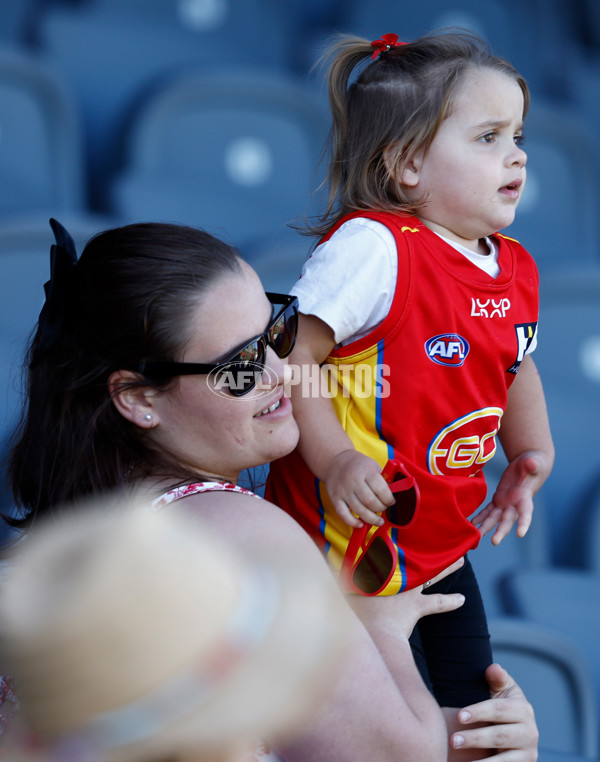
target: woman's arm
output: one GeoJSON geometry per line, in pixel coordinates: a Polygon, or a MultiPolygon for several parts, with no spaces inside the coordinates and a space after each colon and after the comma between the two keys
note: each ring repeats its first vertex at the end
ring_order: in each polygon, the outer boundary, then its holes
{"type": "MultiPolygon", "coordinates": [[[[437,594],[423,595],[417,589],[386,598],[401,623],[401,637],[394,631],[395,680],[370,636],[357,617],[350,615],[348,627],[349,655],[344,657],[342,670],[318,716],[307,725],[300,739],[283,751],[286,762],[353,762],[372,759],[382,762],[441,762],[448,757],[453,761],[481,758],[481,751],[493,748],[512,752],[510,757],[493,757],[497,761],[532,762],[537,758],[538,733],[532,709],[519,687],[509,675],[497,665],[491,665],[486,672],[490,690],[490,699],[444,716],[425,686],[417,670],[407,639],[417,621],[424,616],[454,609],[461,605],[462,596],[437,594]]],[[[278,548],[283,555],[302,558],[322,576],[323,585],[335,585],[330,572],[309,536],[285,513],[266,501],[243,495],[228,493],[207,493],[183,499],[176,504],[224,533],[233,542],[257,554],[278,548]]]]}
{"type": "MultiPolygon", "coordinates": [[[[408,635],[417,620],[424,614],[453,609],[462,602],[458,596],[423,595],[417,590],[411,595],[394,596],[396,605],[402,608],[406,633],[395,641],[396,662],[402,675],[397,686],[374,643],[356,616],[349,612],[347,655],[343,658],[341,671],[319,713],[304,728],[301,738],[282,750],[286,762],[350,762],[372,759],[382,762],[439,762],[446,759],[448,745],[446,728],[441,711],[421,680],[408,643],[408,635]]],[[[331,574],[315,545],[297,523],[274,505],[248,496],[229,493],[207,493],[183,499],[177,503],[178,507],[194,513],[200,520],[211,524],[234,542],[253,554],[280,549],[283,556],[309,564],[321,578],[324,585],[335,585],[331,574]]]]}

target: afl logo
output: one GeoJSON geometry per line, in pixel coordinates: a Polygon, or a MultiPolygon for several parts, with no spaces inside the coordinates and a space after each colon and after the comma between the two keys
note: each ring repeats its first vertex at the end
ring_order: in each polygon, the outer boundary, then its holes
{"type": "Polygon", "coordinates": [[[279,377],[275,370],[264,364],[251,361],[244,363],[239,363],[239,367],[232,366],[227,364],[215,367],[207,376],[206,382],[210,390],[216,395],[232,400],[244,401],[269,394],[279,382],[279,377]],[[245,390],[256,389],[255,393],[250,397],[245,397],[245,390]]]}
{"type": "Polygon", "coordinates": [[[469,344],[464,338],[457,334],[448,333],[435,336],[429,339],[425,344],[425,350],[429,358],[437,364],[454,367],[459,367],[463,365],[470,350],[469,344]]]}

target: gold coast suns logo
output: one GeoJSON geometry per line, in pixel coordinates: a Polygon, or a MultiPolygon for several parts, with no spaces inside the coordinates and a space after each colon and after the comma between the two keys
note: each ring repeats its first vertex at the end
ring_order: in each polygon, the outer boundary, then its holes
{"type": "Polygon", "coordinates": [[[499,429],[503,410],[497,407],[486,407],[463,416],[442,429],[436,436],[428,448],[428,467],[430,472],[437,475],[476,475],[493,456],[496,450],[496,435],[499,429]]]}

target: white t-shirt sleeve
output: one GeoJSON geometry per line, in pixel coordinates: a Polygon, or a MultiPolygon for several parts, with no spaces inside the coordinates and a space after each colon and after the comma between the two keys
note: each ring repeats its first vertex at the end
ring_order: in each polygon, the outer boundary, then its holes
{"type": "Polygon", "coordinates": [[[365,218],[356,218],[343,224],[328,241],[318,246],[303,267],[302,276],[291,289],[291,293],[299,297],[300,312],[317,316],[333,329],[336,344],[346,344],[365,335],[375,328],[387,316],[392,304],[397,280],[397,252],[394,236],[384,224],[365,218]]]}

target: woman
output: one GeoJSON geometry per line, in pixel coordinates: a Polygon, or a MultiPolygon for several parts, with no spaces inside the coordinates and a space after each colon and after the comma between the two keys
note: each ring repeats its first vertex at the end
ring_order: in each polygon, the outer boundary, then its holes
{"type": "MultiPolygon", "coordinates": [[[[285,358],[292,348],[297,326],[297,308],[290,296],[266,295],[256,274],[232,248],[205,233],[188,228],[157,224],[133,225],[108,231],[90,240],[78,262],[71,239],[58,223],[51,221],[58,242],[52,249],[52,278],[46,286],[47,298],[29,354],[28,404],[12,453],[11,474],[15,498],[24,511],[14,523],[24,528],[57,505],[133,483],[153,492],[160,506],[171,502],[256,552],[278,548],[285,554],[298,554],[314,565],[324,564],[301,527],[274,506],[234,487],[241,471],[282,456],[295,447],[299,435],[289,400],[284,394],[285,358]]],[[[352,620],[349,636],[351,653],[326,705],[300,739],[281,751],[287,762],[324,762],[362,759],[439,761],[447,756],[448,738],[443,716],[418,675],[407,639],[419,617],[460,606],[461,596],[422,595],[419,588],[390,600],[404,626],[405,637],[397,642],[399,672],[392,677],[359,620],[352,620]]],[[[492,699],[470,707],[465,715],[451,718],[450,748],[482,750],[494,747],[513,750],[511,759],[536,760],[537,736],[532,711],[516,684],[495,664],[487,672],[492,699]],[[481,722],[485,727],[469,729],[469,725],[481,722]]]]}

